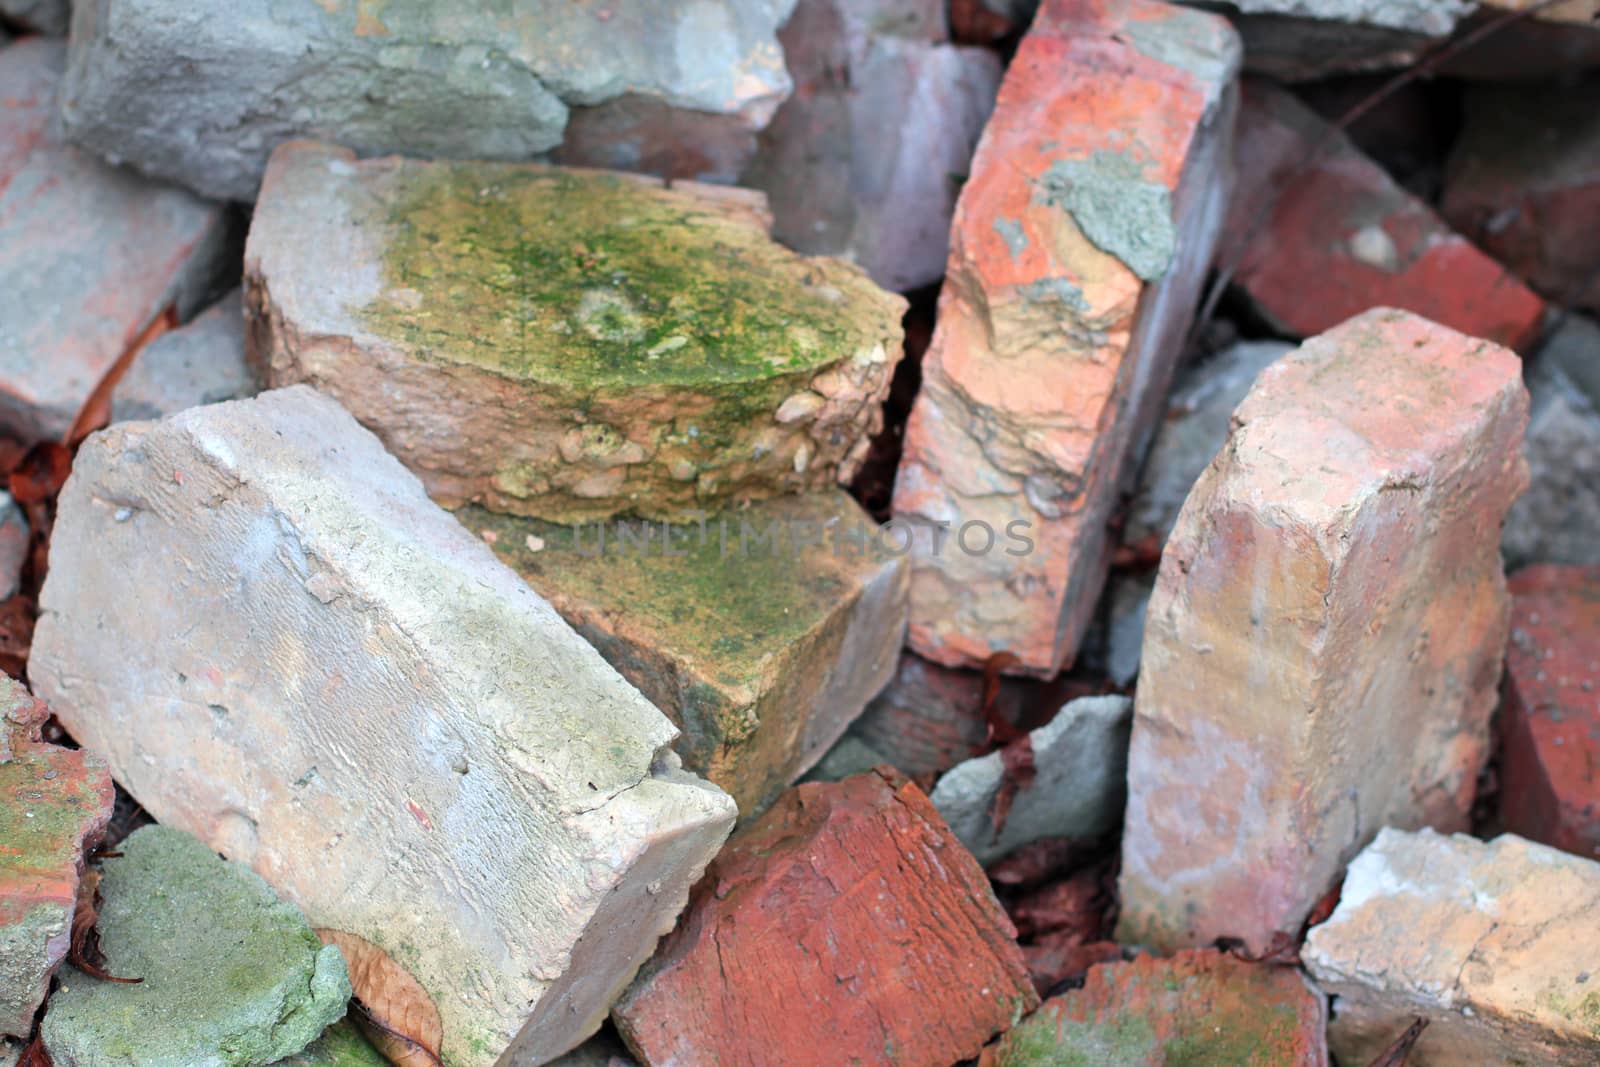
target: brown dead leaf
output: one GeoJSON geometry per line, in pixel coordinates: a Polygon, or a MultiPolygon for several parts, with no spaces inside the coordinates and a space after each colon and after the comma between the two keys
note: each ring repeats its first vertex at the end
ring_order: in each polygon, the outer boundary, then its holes
{"type": "Polygon", "coordinates": [[[62,442],[69,449],[74,449],[86,437],[110,423],[112,399],[115,388],[139,354],[149,343],[177,326],[178,319],[175,305],[170,305],[156,315],[129,343],[96,385],[78,412],[62,442]]]}
{"type": "Polygon", "coordinates": [[[1403,1034],[1371,1063],[1370,1067],[1403,1067],[1407,1058],[1429,1023],[1427,1019],[1420,1017],[1414,1017],[1412,1022],[1403,1034]]]}
{"type": "Polygon", "coordinates": [[[1017,793],[1032,784],[1036,776],[1036,767],[1030,734],[1024,734],[1001,749],[1002,769],[1001,782],[990,811],[991,825],[996,839],[1002,833],[1017,793]]]}
{"type": "Polygon", "coordinates": [[[8,488],[13,497],[22,505],[36,504],[53,497],[58,493],[71,471],[72,459],[71,452],[64,446],[55,442],[41,441],[30,449],[8,479],[8,488]]]}
{"type": "Polygon", "coordinates": [[[44,1047],[41,1036],[36,1036],[23,1050],[17,1062],[16,1067],[53,1067],[53,1062],[44,1047]]]}
{"type": "Polygon", "coordinates": [[[104,969],[104,958],[100,948],[96,926],[98,919],[100,871],[92,867],[86,868],[79,883],[77,902],[72,922],[67,962],[88,976],[103,981],[126,984],[139,984],[143,978],[126,978],[113,976],[104,969]]]}
{"type": "Polygon", "coordinates": [[[344,955],[354,993],[352,1016],[369,1039],[396,1067],[443,1067],[438,1054],[442,1043],[442,1021],[435,1004],[416,979],[376,945],[355,935],[324,928],[315,931],[324,943],[337,946],[344,955]]]}

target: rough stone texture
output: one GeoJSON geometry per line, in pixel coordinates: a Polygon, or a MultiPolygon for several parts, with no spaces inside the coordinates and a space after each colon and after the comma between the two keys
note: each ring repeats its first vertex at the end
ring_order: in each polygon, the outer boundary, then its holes
{"type": "Polygon", "coordinates": [[[102,861],[101,904],[96,927],[110,973],[142,979],[137,985],[99,981],[68,967],[40,1025],[44,1045],[56,1067],[94,1067],[117,1062],[154,1067],[257,1067],[299,1052],[344,1014],[352,991],[344,960],[337,947],[323,945],[298,909],[280,901],[260,877],[241,864],[225,862],[196,837],[163,826],[144,826],[118,844],[119,855],[102,861]]]}
{"type": "Polygon", "coordinates": [[[1562,303],[1600,311],[1600,242],[1594,241],[1594,220],[1600,213],[1600,76],[1577,85],[1517,87],[1472,87],[1465,96],[1463,129],[1448,162],[1441,212],[1452,223],[1546,297],[1562,303]]]}
{"type": "Polygon", "coordinates": [[[977,1054],[983,1043],[1038,1004],[1010,924],[979,868],[917,788],[897,775],[869,773],[840,782],[799,785],[723,851],[696,892],[690,910],[613,1012],[628,1047],[649,1067],[743,1067],[783,1063],[910,1065],[948,1064],[977,1054]]]}
{"type": "MultiPolygon", "coordinates": [[[[72,10],[71,0],[0,0],[0,18],[18,29],[56,37],[65,36],[72,10]]],[[[0,31],[0,43],[3,43],[3,31],[0,31]]]]}
{"type": "Polygon", "coordinates": [[[893,675],[906,628],[906,563],[880,546],[878,526],[842,490],[771,500],[737,512],[705,517],[705,526],[631,523],[565,527],[467,509],[457,514],[614,666],[683,731],[676,748],[686,765],[733,795],[745,819],[761,811],[823,755],[893,675]]]}
{"type": "Polygon", "coordinates": [[[1341,1063],[1369,1063],[1419,1015],[1430,1021],[1406,1062],[1409,1067],[1454,1067],[1465,1064],[1538,1065],[1542,1067],[1587,1067],[1600,1059],[1600,991],[1595,988],[1594,964],[1600,957],[1600,927],[1592,919],[1600,900],[1600,865],[1507,834],[1487,844],[1464,835],[1443,836],[1427,830],[1412,834],[1389,828],[1350,866],[1339,906],[1329,921],[1312,929],[1301,956],[1321,988],[1335,997],[1329,1043],[1341,1063]]]}
{"type": "Polygon", "coordinates": [[[1168,397],[1166,415],[1154,439],[1140,475],[1123,532],[1124,541],[1131,544],[1149,541],[1157,547],[1166,541],[1195,482],[1226,443],[1233,412],[1245,398],[1260,372],[1294,347],[1279,341],[1246,341],[1234,345],[1199,364],[1186,368],[1168,397]]]}
{"type": "Polygon", "coordinates": [[[1509,582],[1513,607],[1504,702],[1500,715],[1500,816],[1504,830],[1592,859],[1600,859],[1600,569],[1543,565],[1520,570],[1509,582]]]}
{"type": "Polygon", "coordinates": [[[1000,833],[994,831],[992,814],[1006,774],[999,751],[961,763],[941,777],[929,798],[956,835],[984,866],[1034,841],[1050,837],[1093,840],[1115,829],[1122,816],[1132,703],[1126,696],[1083,697],[1064,706],[1050,723],[1029,733],[1036,775],[1030,784],[1017,790],[1000,833]]]}
{"type": "Polygon", "coordinates": [[[570,106],[593,106],[630,94],[688,111],[730,116],[752,131],[763,127],[791,88],[775,34],[795,0],[636,0],[530,0],[516,4],[477,2],[441,6],[426,0],[102,0],[77,5],[73,23],[70,87],[63,116],[72,139],[105,155],[218,198],[254,200],[272,149],[284,141],[306,136],[341,143],[363,155],[402,153],[424,157],[518,160],[559,145],[570,106]],[[184,76],[169,76],[178,61],[184,76]]]}
{"type": "Polygon", "coordinates": [[[1139,671],[1148,606],[1155,584],[1155,572],[1113,574],[1107,587],[1103,634],[1102,661],[1099,665],[1113,685],[1126,687],[1132,684],[1139,671]]]}
{"type": "Polygon", "coordinates": [[[1195,487],[1166,546],[1147,623],[1129,766],[1129,804],[1123,841],[1119,940],[1168,948],[1207,945],[1219,937],[1238,937],[1257,955],[1292,938],[1348,860],[1383,826],[1463,828],[1486,752],[1510,613],[1498,545],[1500,524],[1528,477],[1520,449],[1528,405],[1515,354],[1399,311],[1380,308],[1310,342],[1262,372],[1236,416],[1229,442],[1195,487]]]}
{"type": "Polygon", "coordinates": [[[679,522],[687,509],[832,485],[853,475],[881,421],[880,406],[901,353],[903,300],[880,290],[849,263],[794,254],[767,237],[760,194],[681,182],[668,189],[650,179],[525,165],[422,163],[391,158],[357,164],[339,148],[295,142],[276,153],[251,230],[245,265],[251,349],[275,386],[306,380],[337,397],[449,506],[475,500],[492,508],[566,523],[630,511],[679,522]]]}
{"type": "Polygon", "coordinates": [[[935,43],[943,34],[943,13],[897,12],[904,4],[850,0],[801,0],[780,35],[796,90],[761,136],[761,149],[742,181],[769,193],[775,220],[773,234],[787,245],[808,253],[844,255],[862,265],[881,286],[901,292],[936,282],[945,271],[951,217],[978,138],[992,109],[1001,76],[1001,61],[991,49],[935,43]]]}
{"type": "Polygon", "coordinates": [[[86,849],[98,843],[112,812],[113,784],[104,760],[86,751],[65,749],[39,741],[39,727],[48,713],[18,683],[0,675],[0,1033],[26,1038],[54,973],[66,955],[86,849]]]}
{"type": "Polygon", "coordinates": [[[1067,1067],[1078,1063],[1116,1067],[1175,1067],[1182,1064],[1211,1064],[1230,1067],[1328,1067],[1325,1033],[1327,1014],[1324,999],[1296,969],[1248,963],[1216,951],[1188,951],[1166,960],[1143,955],[1131,961],[1098,964],[1090,969],[1083,987],[1054,998],[984,1052],[978,1067],[1067,1067]]]}
{"type": "Polygon", "coordinates": [[[278,1067],[385,1067],[390,1063],[362,1034],[356,1025],[347,1018],[331,1026],[315,1041],[300,1052],[278,1062],[278,1067]]]}
{"type": "Polygon", "coordinates": [[[1260,79],[1246,82],[1238,136],[1239,183],[1230,213],[1222,259],[1239,265],[1234,280],[1261,313],[1286,334],[1315,335],[1377,305],[1404,308],[1462,332],[1521,349],[1536,341],[1544,313],[1544,302],[1471,243],[1450,230],[1426,204],[1399,186],[1385,171],[1338,133],[1308,172],[1285,188],[1282,181],[1328,133],[1328,123],[1284,90],[1260,79]],[[1282,191],[1263,225],[1257,228],[1263,206],[1278,188],[1282,191]]]}
{"type": "Polygon", "coordinates": [[[57,40],[30,37],[0,51],[0,229],[0,433],[30,441],[62,436],[86,397],[136,333],[169,302],[177,301],[181,315],[194,311],[222,274],[230,229],[223,209],[109,166],[60,140],[54,117],[66,46],[57,40]]]}
{"type": "Polygon", "coordinates": [[[186,411],[163,422],[118,424],[87,441],[61,498],[29,671],[73,736],[105,753],[118,779],[159,821],[194,833],[229,858],[246,862],[314,921],[379,943],[434,996],[443,1018],[445,1067],[548,1060],[586,1037],[680,910],[692,885],[731,827],[734,805],[719,791],[678,768],[673,726],[468,531],[426,499],[421,485],[330,399],[303,387],[186,411]]]}
{"type": "Polygon", "coordinates": [[[607,1031],[602,1033],[553,1063],[549,1067],[637,1067],[636,1062],[629,1055],[618,1039],[607,1031]]]}
{"type": "Polygon", "coordinates": [[[161,418],[195,406],[246,397],[258,391],[255,376],[245,359],[243,306],[240,292],[236,289],[184,327],[160,337],[142,351],[117,386],[113,396],[112,421],[161,418]]]}
{"type": "MultiPolygon", "coordinates": [[[[936,334],[923,364],[923,386],[910,417],[894,502],[896,516],[914,524],[911,644],[921,654],[946,665],[977,665],[1001,650],[1019,657],[1013,671],[1049,676],[1070,660],[1092,615],[1107,570],[1107,522],[1153,430],[1211,256],[1227,193],[1238,40],[1221,17],[1141,0],[1056,1],[1043,6],[1010,67],[958,206],[936,334]],[[974,555],[956,543],[961,528],[981,521],[998,535],[992,550],[974,555]],[[941,521],[952,525],[942,551],[934,546],[941,521]]],[[[970,537],[983,547],[981,526],[970,537]]]]}
{"type": "Polygon", "coordinates": [[[1526,373],[1532,403],[1525,450],[1530,469],[1530,486],[1508,515],[1501,547],[1511,568],[1534,562],[1600,565],[1600,542],[1592,535],[1600,526],[1600,327],[1583,318],[1570,315],[1542,349],[1526,373]]]}
{"type": "Polygon", "coordinates": [[[8,599],[19,591],[23,569],[28,558],[31,534],[29,524],[21,508],[9,493],[0,492],[0,600],[8,599]]]}

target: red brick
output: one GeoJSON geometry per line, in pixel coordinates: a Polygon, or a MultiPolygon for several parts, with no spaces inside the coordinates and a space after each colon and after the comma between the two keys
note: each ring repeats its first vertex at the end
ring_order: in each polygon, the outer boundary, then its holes
{"type": "Polygon", "coordinates": [[[760,821],[736,837],[713,864],[682,921],[613,1012],[630,1049],[649,1067],[743,1067],[826,1064],[942,1067],[977,1054],[983,1044],[1038,1004],[1011,927],[977,864],[956,841],[920,790],[896,774],[873,772],[834,783],[805,784],[789,792],[760,821]]]}
{"type": "Polygon", "coordinates": [[[1600,78],[1576,85],[1555,87],[1474,87],[1465,101],[1465,125],[1449,161],[1441,210],[1453,225],[1484,247],[1537,290],[1552,300],[1600,311],[1600,109],[1600,78]]]}
{"type": "Polygon", "coordinates": [[[1505,697],[1501,713],[1501,816],[1505,830],[1592,859],[1600,859],[1600,568],[1539,565],[1520,570],[1508,583],[1513,597],[1511,640],[1507,651],[1505,697]]]}
{"type": "Polygon", "coordinates": [[[1075,1063],[1113,1064],[1117,1067],[1166,1067],[1180,1063],[1211,1064],[1229,1067],[1324,1067],[1329,1062],[1324,1033],[1327,1017],[1324,999],[1296,969],[1248,963],[1215,951],[1188,951],[1167,959],[1144,956],[1128,962],[1103,963],[1090,969],[1083,988],[1055,997],[984,1053],[979,1067],[1042,1067],[1075,1063]]]}
{"type": "Polygon", "coordinates": [[[1423,202],[1407,192],[1341,134],[1334,136],[1316,162],[1291,182],[1290,176],[1329,133],[1329,124],[1283,89],[1260,80],[1247,80],[1237,142],[1240,179],[1230,213],[1222,261],[1238,265],[1234,279],[1264,316],[1286,333],[1304,337],[1322,333],[1369,309],[1382,306],[1406,309],[1466,334],[1522,350],[1536,340],[1544,315],[1543,301],[1485,253],[1452,230],[1423,202]],[[1261,211],[1277,190],[1281,192],[1264,221],[1261,211]]]}
{"type": "Polygon", "coordinates": [[[1011,672],[1050,676],[1071,660],[1094,611],[1108,565],[1107,523],[1157,419],[1210,258],[1220,221],[1239,46],[1225,19],[1143,0],[1046,0],[1007,72],[957,207],[937,330],[923,364],[923,387],[910,416],[893,508],[914,534],[910,645],[921,655],[948,666],[977,666],[1002,650],[1018,657],[1011,672]],[[935,546],[936,523],[951,523],[942,548],[935,546]]]}

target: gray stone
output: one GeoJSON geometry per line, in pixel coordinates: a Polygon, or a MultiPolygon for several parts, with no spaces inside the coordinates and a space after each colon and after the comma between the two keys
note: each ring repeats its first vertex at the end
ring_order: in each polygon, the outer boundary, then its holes
{"type": "Polygon", "coordinates": [[[549,1067],[637,1067],[636,1061],[629,1055],[620,1040],[609,1032],[603,1032],[570,1053],[553,1062],[549,1067]]]}
{"type": "Polygon", "coordinates": [[[225,856],[248,863],[315,923],[386,945],[435,1000],[443,1019],[445,1067],[545,1061],[573,1047],[599,1027],[611,1003],[672,922],[736,816],[726,795],[682,770],[670,748],[678,732],[473,535],[427,499],[420,483],[330,398],[303,386],[186,411],[159,423],[118,423],[85,442],[61,499],[29,672],[72,736],[104,753],[119,781],[161,822],[194,832],[225,856]]]}
{"type": "Polygon", "coordinates": [[[892,761],[859,738],[846,733],[801,780],[834,782],[868,771],[879,765],[893,765],[892,761]]]}
{"type": "Polygon", "coordinates": [[[156,340],[140,353],[113,393],[112,420],[158,419],[192,407],[251,396],[258,390],[257,378],[246,362],[243,311],[240,291],[236,289],[187,325],[156,340]]]}
{"type": "Polygon", "coordinates": [[[31,37],[1,50],[0,54],[0,218],[0,432],[27,441],[61,437],[88,395],[136,333],[171,301],[187,317],[208,297],[226,269],[231,226],[224,208],[115,168],[61,141],[54,119],[66,52],[62,41],[31,37]]]}
{"type": "Polygon", "coordinates": [[[1245,42],[1245,69],[1292,81],[1312,80],[1335,74],[1386,69],[1411,63],[1448,34],[1479,5],[1465,0],[1238,0],[1228,3],[1201,0],[1177,0],[1194,6],[1230,11],[1245,42]]]}
{"type": "Polygon", "coordinates": [[[0,0],[0,17],[22,29],[50,36],[64,36],[67,32],[72,9],[71,0],[0,0]]]}
{"type": "Polygon", "coordinates": [[[1600,564],[1600,542],[1594,535],[1600,528],[1600,331],[1592,322],[1573,317],[1534,360],[1527,374],[1531,403],[1529,426],[1524,448],[1530,471],[1530,486],[1510,512],[1503,532],[1502,549],[1510,569],[1537,562],[1589,565],[1600,564]]]}
{"type": "Polygon", "coordinates": [[[1124,543],[1135,544],[1149,540],[1155,549],[1165,542],[1192,487],[1226,442],[1233,411],[1244,399],[1261,370],[1294,347],[1279,341],[1241,342],[1203,362],[1185,369],[1170,395],[1166,414],[1143,466],[1124,530],[1124,543]]]}
{"type": "Polygon", "coordinates": [[[760,137],[761,149],[742,181],[769,193],[776,237],[802,252],[848,256],[887,288],[902,291],[933,283],[944,273],[951,217],[978,138],[994,104],[1001,73],[999,58],[987,49],[943,45],[943,18],[904,4],[803,0],[780,35],[796,90],[760,137]]]}
{"type": "Polygon", "coordinates": [[[1064,706],[1052,722],[1029,733],[1037,773],[1032,783],[1018,790],[1000,833],[995,834],[991,814],[1005,774],[999,751],[959,764],[940,778],[929,798],[957,836],[985,866],[1030,843],[1050,836],[1090,840],[1114,830],[1122,815],[1129,740],[1132,722],[1132,700],[1122,696],[1083,697],[1064,706]]]}
{"type": "Polygon", "coordinates": [[[160,826],[144,826],[119,844],[120,856],[104,859],[97,931],[110,973],[142,979],[138,984],[106,983],[67,967],[40,1026],[44,1044],[56,1067],[98,1067],[112,1062],[144,1067],[257,1067],[297,1053],[344,1014],[352,987],[339,949],[323,945],[298,909],[280,901],[260,877],[241,864],[225,862],[192,835],[160,826]]]}
{"type": "Polygon", "coordinates": [[[1142,653],[1143,636],[1148,606],[1155,584],[1154,571],[1140,574],[1114,574],[1108,584],[1105,626],[1105,646],[1102,665],[1111,682],[1120,687],[1128,687],[1138,675],[1142,653]]]}
{"type": "Polygon", "coordinates": [[[29,553],[31,531],[25,515],[10,493],[0,491],[0,601],[8,599],[20,590],[22,573],[29,553]]]}
{"type": "Polygon", "coordinates": [[[390,1063],[362,1034],[358,1027],[347,1018],[330,1027],[316,1040],[300,1052],[280,1061],[276,1067],[386,1067],[390,1063]]]}
{"type": "Polygon", "coordinates": [[[570,106],[593,106],[629,94],[663,102],[675,109],[732,116],[751,130],[763,127],[791,88],[775,34],[795,0],[641,0],[624,4],[609,0],[481,0],[443,5],[424,0],[103,0],[80,5],[74,15],[69,90],[62,115],[72,139],[105,155],[219,198],[254,200],[270,151],[285,140],[307,136],[340,143],[362,155],[397,153],[436,158],[522,160],[559,145],[570,106]]]}
{"type": "Polygon", "coordinates": [[[1429,1023],[1405,1062],[1412,1067],[1455,1067],[1466,1064],[1589,1067],[1600,1061],[1599,925],[1593,919],[1600,902],[1600,864],[1507,834],[1487,843],[1462,834],[1446,836],[1427,830],[1411,833],[1387,827],[1349,866],[1338,907],[1328,921],[1311,929],[1301,955],[1320,988],[1334,997],[1329,1044],[1341,1064],[1369,1064],[1419,1016],[1429,1023]]]}

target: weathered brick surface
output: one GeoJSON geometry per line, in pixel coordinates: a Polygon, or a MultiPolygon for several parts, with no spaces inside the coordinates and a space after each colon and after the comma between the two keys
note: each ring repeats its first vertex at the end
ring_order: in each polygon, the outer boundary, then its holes
{"type": "Polygon", "coordinates": [[[1082,988],[1055,997],[983,1053],[978,1067],[1053,1067],[1077,1063],[1138,1067],[1168,1067],[1187,1063],[1237,1067],[1328,1067],[1325,1000],[1297,969],[1248,963],[1216,951],[1186,951],[1164,960],[1145,955],[1128,962],[1103,963],[1091,968],[1082,988]]]}
{"type": "Polygon", "coordinates": [[[877,524],[841,490],[830,493],[779,498],[731,513],[705,517],[704,526],[633,523],[564,527],[467,508],[457,515],[463,523],[489,540],[498,554],[684,732],[676,746],[686,765],[731,793],[745,819],[761,811],[821,757],[893,675],[906,626],[906,564],[880,544],[877,524]]]}
{"type": "Polygon", "coordinates": [[[52,976],[66,956],[86,849],[98,843],[112,812],[113,784],[105,760],[83,750],[70,750],[40,742],[38,731],[46,713],[17,682],[0,675],[0,1033],[27,1038],[52,976]]]}
{"type": "Polygon", "coordinates": [[[443,1016],[445,1067],[548,1060],[586,1038],[684,904],[688,890],[731,828],[734,806],[722,792],[681,770],[669,748],[677,731],[477,538],[427,499],[421,485],[330,399],[302,386],[184,412],[160,423],[119,423],[86,442],[61,497],[29,672],[73,736],[105,753],[117,778],[152,815],[253,868],[319,925],[389,945],[434,998],[443,1016]]]}
{"type": "Polygon", "coordinates": [[[1301,954],[1318,986],[1334,997],[1329,1042],[1340,1063],[1369,1064],[1420,1015],[1429,1023],[1405,1063],[1410,1067],[1454,1067],[1476,1064],[1588,1067],[1600,1060],[1600,991],[1596,990],[1595,960],[1600,959],[1600,926],[1593,919],[1600,902],[1600,865],[1506,834],[1486,844],[1468,836],[1385,829],[1349,868],[1339,905],[1329,921],[1312,929],[1301,954]]]}
{"type": "Polygon", "coordinates": [[[1558,302],[1600,311],[1600,241],[1595,240],[1595,219],[1600,216],[1600,77],[1573,85],[1521,87],[1489,86],[1471,88],[1465,98],[1464,125],[1448,164],[1441,210],[1447,219],[1541,293],[1558,302]]]}
{"type": "Polygon", "coordinates": [[[1513,597],[1511,636],[1507,654],[1505,698],[1500,715],[1500,814],[1505,829],[1521,836],[1593,859],[1600,859],[1600,568],[1544,565],[1523,569],[1508,584],[1513,597]]]}
{"type": "Polygon", "coordinates": [[[170,301],[185,315],[196,309],[222,275],[229,228],[223,208],[108,165],[62,141],[54,120],[66,51],[61,41],[30,38],[0,50],[0,432],[30,441],[61,436],[92,389],[138,331],[170,301]]]}
{"type": "Polygon", "coordinates": [[[1340,134],[1335,134],[1315,163],[1291,183],[1285,179],[1329,133],[1329,124],[1286,91],[1262,80],[1247,81],[1238,134],[1239,182],[1230,212],[1222,256],[1237,266],[1235,280],[1258,309],[1285,333],[1304,337],[1327,331],[1354,315],[1379,306],[1403,308],[1467,334],[1521,349],[1537,339],[1545,304],[1495,260],[1448,227],[1425,203],[1405,190],[1340,134]],[[1263,225],[1262,209],[1276,195],[1263,225]]]}
{"type": "Polygon", "coordinates": [[[680,522],[684,511],[848,481],[863,457],[901,351],[903,299],[881,291],[850,263],[797,255],[769,239],[760,194],[681,182],[668,189],[646,178],[532,166],[378,160],[357,162],[343,149],[301,142],[284,146],[274,157],[252,225],[245,265],[251,349],[273,386],[306,381],[332,394],[422,478],[436,499],[567,522],[631,512],[680,522]]]}
{"type": "Polygon", "coordinates": [[[999,650],[1017,655],[1016,671],[1048,676],[1072,658],[1106,576],[1108,519],[1154,426],[1211,254],[1225,196],[1239,43],[1224,19],[1142,0],[1053,1],[1042,7],[1011,65],[958,205],[937,330],[923,365],[924,385],[911,414],[894,500],[896,516],[915,525],[911,645],[943,665],[978,665],[999,650]],[[997,538],[986,552],[982,527],[972,525],[966,549],[958,541],[963,527],[985,522],[997,538]],[[941,522],[952,524],[940,550],[934,543],[941,522]]]}
{"type": "Polygon", "coordinates": [[[899,776],[869,773],[837,783],[807,783],[787,793],[761,820],[730,842],[697,889],[690,910],[613,1012],[625,1041],[647,1067],[754,1067],[758,1065],[850,1064],[937,1067],[976,1055],[984,1043],[1038,1003],[1008,921],[976,862],[951,835],[922,792],[899,776]]]}
{"type": "Polygon", "coordinates": [[[235,289],[186,325],[159,338],[142,350],[113,393],[112,421],[161,418],[192,407],[250,396],[258,390],[255,375],[245,359],[244,324],[241,293],[235,289]]]}
{"type": "Polygon", "coordinates": [[[1379,309],[1314,340],[1265,370],[1238,411],[1228,444],[1195,486],[1164,552],[1146,629],[1129,769],[1129,804],[1123,842],[1121,940],[1169,948],[1209,944],[1218,937],[1239,938],[1257,954],[1292,936],[1349,859],[1384,825],[1464,827],[1486,749],[1510,613],[1498,547],[1500,524],[1527,477],[1520,451],[1528,404],[1515,354],[1398,311],[1379,309]]]}

